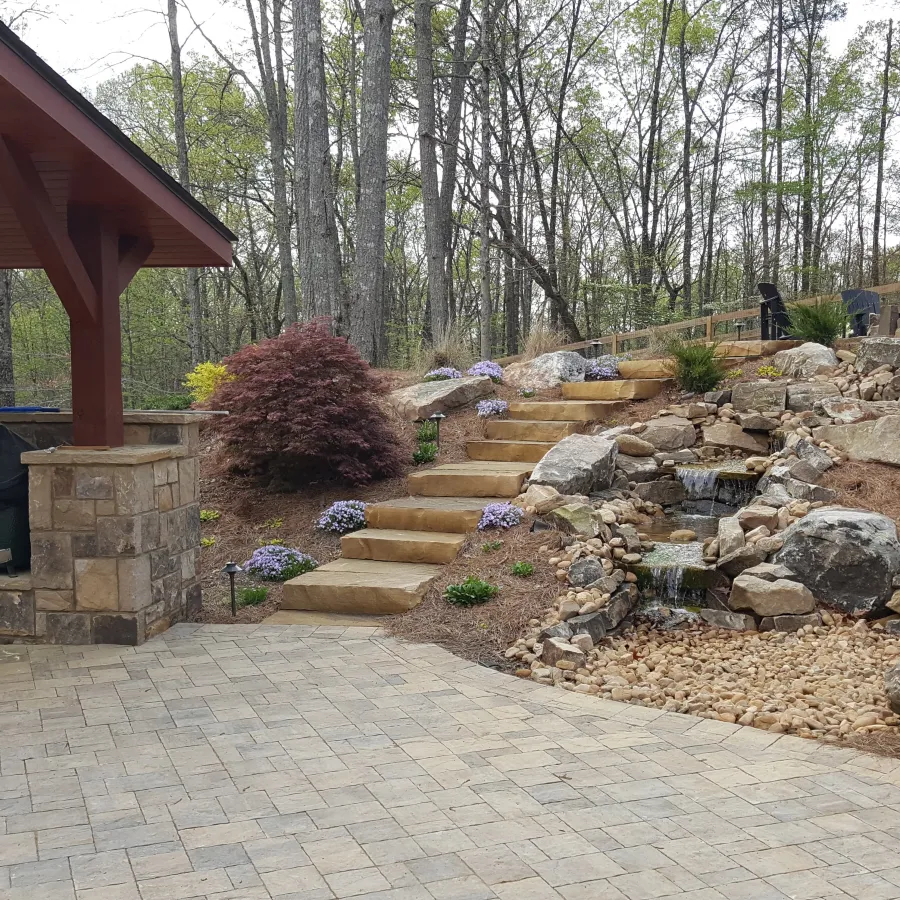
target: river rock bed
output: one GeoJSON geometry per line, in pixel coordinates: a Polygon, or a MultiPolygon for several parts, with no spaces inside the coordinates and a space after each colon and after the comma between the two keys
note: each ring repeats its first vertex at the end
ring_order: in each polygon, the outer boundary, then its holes
{"type": "MultiPolygon", "coordinates": [[[[807,625],[796,632],[737,632],[701,627],[661,632],[643,625],[619,635],[609,636],[587,652],[584,665],[576,669],[561,661],[549,667],[533,654],[539,641],[536,633],[519,641],[508,655],[522,663],[516,674],[538,682],[614,700],[760,728],[770,732],[836,741],[849,734],[888,730],[900,722],[888,705],[883,674],[886,668],[900,661],[900,639],[866,623],[825,612],[822,626],[807,625]]],[[[532,624],[536,632],[541,625],[535,619],[532,624]]]]}

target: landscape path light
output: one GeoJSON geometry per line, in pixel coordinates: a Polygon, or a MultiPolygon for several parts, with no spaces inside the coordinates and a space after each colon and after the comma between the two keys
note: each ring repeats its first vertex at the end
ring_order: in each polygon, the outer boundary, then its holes
{"type": "Polygon", "coordinates": [[[241,567],[233,562],[229,562],[221,569],[222,573],[228,576],[230,581],[230,589],[232,616],[235,617],[237,610],[236,598],[235,579],[236,575],[242,571],[241,567]]]}
{"type": "Polygon", "coordinates": [[[440,429],[441,421],[447,417],[441,412],[436,412],[429,417],[429,420],[434,422],[436,426],[436,444],[438,449],[440,449],[440,429]]]}

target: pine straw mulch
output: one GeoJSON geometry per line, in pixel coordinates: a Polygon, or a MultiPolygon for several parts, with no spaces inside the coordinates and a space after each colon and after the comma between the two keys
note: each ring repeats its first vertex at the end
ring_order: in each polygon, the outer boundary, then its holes
{"type": "Polygon", "coordinates": [[[431,586],[421,604],[409,612],[388,619],[385,626],[387,632],[396,637],[414,642],[430,642],[442,646],[454,654],[480,664],[501,668],[512,668],[502,654],[512,642],[522,635],[529,620],[536,617],[551,604],[558,592],[555,570],[547,564],[547,553],[540,553],[541,546],[556,548],[562,535],[554,531],[529,532],[530,523],[526,516],[522,525],[504,532],[492,530],[471,534],[456,560],[443,568],[441,575],[431,586]],[[499,594],[487,603],[469,608],[453,606],[442,598],[447,585],[463,582],[471,574],[500,588],[499,594]],[[536,570],[531,577],[517,577],[510,573],[515,562],[531,562],[536,570]],[[484,550],[485,543],[502,540],[500,549],[484,550]]]}
{"type": "Polygon", "coordinates": [[[827,472],[821,483],[824,486],[838,491],[837,503],[842,506],[867,510],[880,513],[900,522],[900,468],[871,462],[846,461],[827,472]]]}
{"type": "Polygon", "coordinates": [[[893,730],[851,734],[843,738],[838,746],[842,748],[849,748],[889,758],[900,758],[900,732],[893,730]]]}

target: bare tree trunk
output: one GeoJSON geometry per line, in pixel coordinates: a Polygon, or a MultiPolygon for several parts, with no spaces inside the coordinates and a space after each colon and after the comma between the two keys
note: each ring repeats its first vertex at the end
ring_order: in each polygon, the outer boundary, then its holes
{"type": "MultiPolygon", "coordinates": [[[[508,221],[512,221],[512,206],[511,169],[514,164],[511,151],[511,128],[508,97],[505,83],[501,79],[499,93],[501,116],[500,152],[501,202],[504,217],[508,221]]],[[[504,277],[503,291],[504,295],[505,347],[508,356],[518,353],[518,334],[519,306],[516,274],[513,256],[507,252],[503,254],[504,277]]],[[[499,63],[501,70],[505,69],[506,61],[506,37],[505,32],[501,35],[499,63]]]]}
{"type": "Polygon", "coordinates": [[[284,308],[284,319],[287,324],[297,321],[297,301],[293,267],[290,213],[287,189],[287,176],[285,163],[287,107],[282,55],[280,51],[281,22],[284,0],[272,0],[273,22],[269,20],[268,0],[260,0],[258,25],[251,0],[246,0],[252,38],[264,96],[273,180],[273,208],[284,308]],[[277,64],[273,65],[272,54],[274,40],[277,64]]]}
{"type": "Polygon", "coordinates": [[[692,311],[692,284],[693,202],[691,180],[691,165],[693,105],[689,90],[687,78],[687,61],[686,32],[691,19],[688,14],[685,0],[681,0],[681,26],[679,30],[678,59],[684,121],[682,157],[683,223],[682,271],[683,283],[683,310],[686,318],[690,318],[692,311]]]}
{"type": "Polygon", "coordinates": [[[13,280],[12,270],[0,269],[0,405],[7,406],[15,406],[15,398],[11,315],[13,298],[12,288],[13,280]]]}
{"type": "Polygon", "coordinates": [[[769,217],[769,138],[768,107],[771,84],[774,30],[774,11],[773,9],[768,28],[766,70],[761,99],[761,143],[760,166],[761,208],[762,265],[762,274],[763,280],[769,281],[771,264],[770,253],[769,217]]]}
{"type": "Polygon", "coordinates": [[[293,89],[294,97],[294,184],[297,238],[297,252],[301,298],[308,317],[312,317],[314,313],[311,254],[310,215],[310,201],[309,110],[308,106],[307,65],[308,50],[306,42],[308,9],[305,0],[294,0],[293,13],[294,79],[293,89]]]}
{"type": "Polygon", "coordinates": [[[775,123],[776,163],[775,189],[776,195],[774,237],[774,258],[772,266],[772,280],[777,285],[780,273],[782,254],[782,236],[784,207],[783,202],[783,99],[785,75],[784,70],[783,44],[784,32],[783,0],[777,0],[777,25],[776,80],[776,119],[775,123]]]}
{"type": "Polygon", "coordinates": [[[313,314],[319,316],[331,316],[335,321],[336,330],[342,331],[343,297],[340,250],[335,219],[334,193],[331,166],[320,0],[294,0],[307,5],[306,36],[306,63],[307,67],[309,190],[310,208],[311,306],[313,314]]]}
{"type": "Polygon", "coordinates": [[[490,122],[490,0],[483,0],[481,20],[481,100],[480,220],[480,336],[481,358],[486,360],[491,358],[491,283],[490,260],[490,146],[491,131],[490,122]]]}
{"type": "Polygon", "coordinates": [[[367,0],[364,18],[364,52],[361,99],[360,196],[358,208],[354,293],[350,311],[349,338],[365,359],[371,363],[378,361],[386,315],[384,272],[386,213],[387,154],[391,73],[391,39],[394,10],[391,0],[367,0]]]}
{"type": "Polygon", "coordinates": [[[883,75],[882,98],[880,117],[875,201],[874,206],[873,237],[871,279],[872,285],[877,285],[881,280],[880,234],[882,210],[885,149],[890,97],[889,93],[893,31],[893,19],[889,19],[886,44],[885,65],[883,75]]]}
{"type": "MultiPolygon", "coordinates": [[[[170,45],[175,139],[179,182],[184,189],[190,191],[190,179],[188,151],[186,133],[186,120],[181,52],[177,21],[177,0],[168,0],[168,9],[167,20],[170,45]]],[[[189,321],[188,340],[192,367],[203,361],[202,344],[202,311],[200,289],[200,274],[198,269],[187,269],[185,275],[185,286],[189,321]]]]}
{"type": "Polygon", "coordinates": [[[431,19],[432,11],[432,0],[415,0],[415,49],[416,55],[419,147],[428,285],[428,297],[431,315],[430,327],[433,342],[440,342],[446,334],[449,322],[448,289],[445,268],[445,235],[442,226],[441,203],[438,176],[437,145],[433,58],[434,50],[431,19]]]}

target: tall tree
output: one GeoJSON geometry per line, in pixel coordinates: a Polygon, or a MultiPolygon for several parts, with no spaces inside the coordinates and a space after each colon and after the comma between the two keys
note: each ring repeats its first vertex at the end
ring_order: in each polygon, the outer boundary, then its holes
{"type": "Polygon", "coordinates": [[[892,61],[893,19],[888,20],[884,68],[882,76],[882,89],[877,152],[877,168],[873,217],[873,232],[871,280],[873,285],[878,284],[882,276],[882,270],[880,249],[881,237],[881,224],[887,127],[890,111],[890,81],[892,61]]]}

